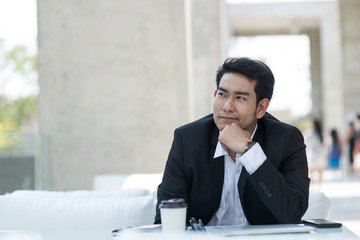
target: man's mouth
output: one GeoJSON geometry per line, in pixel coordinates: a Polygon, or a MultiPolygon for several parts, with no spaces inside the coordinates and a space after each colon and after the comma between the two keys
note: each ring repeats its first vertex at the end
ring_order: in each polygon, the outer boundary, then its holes
{"type": "Polygon", "coordinates": [[[238,118],[229,116],[219,116],[220,118],[226,121],[233,121],[238,120],[238,118]]]}

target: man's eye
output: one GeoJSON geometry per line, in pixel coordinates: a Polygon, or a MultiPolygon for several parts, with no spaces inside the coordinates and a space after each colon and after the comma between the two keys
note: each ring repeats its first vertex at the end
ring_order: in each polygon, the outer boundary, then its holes
{"type": "Polygon", "coordinates": [[[240,100],[246,100],[244,97],[240,96],[238,96],[237,99],[240,100]]]}
{"type": "Polygon", "coordinates": [[[218,92],[218,96],[225,96],[225,94],[221,92],[218,92]]]}

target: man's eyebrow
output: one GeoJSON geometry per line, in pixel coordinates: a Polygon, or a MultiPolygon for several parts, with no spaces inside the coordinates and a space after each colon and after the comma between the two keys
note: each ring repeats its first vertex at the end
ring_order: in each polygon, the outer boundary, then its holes
{"type": "MultiPolygon", "coordinates": [[[[235,94],[238,95],[242,95],[249,96],[250,95],[249,92],[241,91],[236,91],[235,94]]],[[[230,92],[229,91],[221,87],[219,87],[219,90],[224,92],[226,93],[230,92]]]]}
{"type": "Polygon", "coordinates": [[[238,95],[242,95],[249,96],[250,95],[249,92],[239,91],[234,92],[238,95]]]}
{"type": "Polygon", "coordinates": [[[221,87],[219,87],[218,90],[228,93],[228,90],[225,89],[221,87]]]}

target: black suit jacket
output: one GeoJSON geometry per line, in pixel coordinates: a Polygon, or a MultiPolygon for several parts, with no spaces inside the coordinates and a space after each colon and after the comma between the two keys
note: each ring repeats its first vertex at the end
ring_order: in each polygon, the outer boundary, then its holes
{"type": "MultiPolygon", "coordinates": [[[[258,122],[258,128],[252,140],[260,144],[267,158],[263,164],[251,175],[243,167],[238,183],[240,199],[246,218],[250,224],[264,224],[299,223],[308,206],[309,185],[308,170],[304,141],[301,132],[296,128],[279,121],[267,113],[258,122]]],[[[213,158],[218,139],[219,131],[214,122],[212,113],[204,118],[183,126],[175,130],[173,143],[167,160],[162,182],[158,188],[158,201],[156,209],[155,223],[161,223],[160,211],[158,207],[162,200],[174,198],[184,198],[188,205],[187,224],[190,217],[201,218],[206,225],[217,211],[220,205],[224,176],[224,157],[213,158]]]]}

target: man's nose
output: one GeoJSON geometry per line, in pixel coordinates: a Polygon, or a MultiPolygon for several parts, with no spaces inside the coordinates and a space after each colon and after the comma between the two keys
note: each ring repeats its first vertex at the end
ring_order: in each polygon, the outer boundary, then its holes
{"type": "Polygon", "coordinates": [[[223,110],[227,112],[234,112],[235,105],[234,104],[234,100],[231,98],[229,98],[225,103],[223,107],[223,110]]]}

